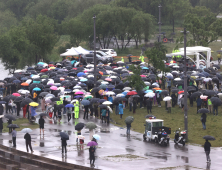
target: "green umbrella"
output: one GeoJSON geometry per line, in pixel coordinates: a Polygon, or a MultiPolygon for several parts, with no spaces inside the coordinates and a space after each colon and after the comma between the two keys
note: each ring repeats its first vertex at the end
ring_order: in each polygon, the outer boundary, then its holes
{"type": "Polygon", "coordinates": [[[42,75],[41,78],[48,78],[48,75],[42,75]]]}
{"type": "Polygon", "coordinates": [[[94,97],[90,96],[88,96],[83,99],[86,100],[94,97]]]}
{"type": "Polygon", "coordinates": [[[144,90],[149,90],[149,86],[148,86],[143,89],[144,90]]]}
{"type": "Polygon", "coordinates": [[[134,120],[135,119],[131,116],[128,116],[125,120],[126,125],[127,124],[131,124],[134,120]]]}
{"type": "Polygon", "coordinates": [[[90,130],[92,130],[98,127],[97,126],[94,122],[88,122],[85,127],[86,128],[90,130]]]}
{"type": "Polygon", "coordinates": [[[106,89],[107,87],[107,85],[105,84],[101,84],[99,87],[102,89],[106,89]]]}

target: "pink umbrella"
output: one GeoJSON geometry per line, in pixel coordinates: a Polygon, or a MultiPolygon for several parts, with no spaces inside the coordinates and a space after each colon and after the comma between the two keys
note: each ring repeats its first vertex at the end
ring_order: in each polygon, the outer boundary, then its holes
{"type": "Polygon", "coordinates": [[[62,77],[61,76],[60,81],[64,81],[65,79],[66,78],[62,77]]]}
{"type": "Polygon", "coordinates": [[[50,89],[53,90],[57,90],[57,87],[55,86],[51,86],[50,89]]]}
{"type": "Polygon", "coordinates": [[[139,75],[142,77],[146,77],[146,75],[139,75]]]}
{"type": "Polygon", "coordinates": [[[201,95],[200,98],[203,99],[207,99],[209,97],[207,96],[201,95]]]}
{"type": "Polygon", "coordinates": [[[51,103],[53,102],[49,99],[51,98],[46,98],[45,101],[45,103],[51,103]]]}
{"type": "Polygon", "coordinates": [[[82,95],[80,94],[85,94],[81,91],[77,91],[79,92],[75,92],[75,94],[82,95]]]}
{"type": "Polygon", "coordinates": [[[18,97],[21,95],[18,93],[14,93],[11,95],[18,97]]]}
{"type": "Polygon", "coordinates": [[[104,80],[108,81],[112,81],[112,79],[111,78],[107,78],[104,80]]]}

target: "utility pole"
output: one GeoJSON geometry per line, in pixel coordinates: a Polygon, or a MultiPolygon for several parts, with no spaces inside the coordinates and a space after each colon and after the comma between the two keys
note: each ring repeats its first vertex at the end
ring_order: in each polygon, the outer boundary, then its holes
{"type": "Polygon", "coordinates": [[[159,7],[159,23],[158,21],[159,27],[159,33],[158,42],[161,42],[161,23],[162,25],[161,20],[161,7],[162,7],[160,3],[158,7],[159,7]]]}
{"type": "Polygon", "coordinates": [[[186,140],[188,140],[188,122],[187,107],[187,67],[186,52],[186,35],[188,32],[187,33],[186,29],[185,27],[183,32],[184,34],[184,67],[185,65],[184,70],[184,126],[187,133],[186,136],[186,140]]]}
{"type": "Polygon", "coordinates": [[[96,67],[96,62],[97,64],[96,57],[96,17],[95,14],[93,18],[94,20],[94,88],[96,85],[97,80],[96,67]]]}

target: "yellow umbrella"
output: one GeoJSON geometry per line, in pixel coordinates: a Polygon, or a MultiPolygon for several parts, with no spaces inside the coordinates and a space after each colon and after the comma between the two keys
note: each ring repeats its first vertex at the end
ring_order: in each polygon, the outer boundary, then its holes
{"type": "Polygon", "coordinates": [[[191,78],[196,79],[196,77],[195,76],[191,76],[191,78]]]}
{"type": "Polygon", "coordinates": [[[57,67],[50,67],[50,69],[55,69],[57,67]]]}
{"type": "Polygon", "coordinates": [[[29,105],[35,107],[39,105],[39,104],[35,102],[31,102],[30,104],[29,102],[29,105]]]}

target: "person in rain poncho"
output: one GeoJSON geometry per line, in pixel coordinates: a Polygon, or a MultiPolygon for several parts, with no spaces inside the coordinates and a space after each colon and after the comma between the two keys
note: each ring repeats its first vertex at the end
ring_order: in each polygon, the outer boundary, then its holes
{"type": "Polygon", "coordinates": [[[122,119],[123,111],[123,105],[121,101],[119,104],[119,114],[121,119],[122,119]]]}
{"type": "Polygon", "coordinates": [[[75,101],[77,102],[74,104],[75,118],[78,119],[79,117],[79,101],[75,101]]]}
{"type": "Polygon", "coordinates": [[[31,106],[30,110],[31,108],[31,119],[36,119],[33,117],[37,115],[36,111],[37,107],[35,107],[31,106]]]}
{"type": "Polygon", "coordinates": [[[216,84],[214,84],[214,86],[213,90],[216,92],[218,92],[218,89],[216,84]]]}

